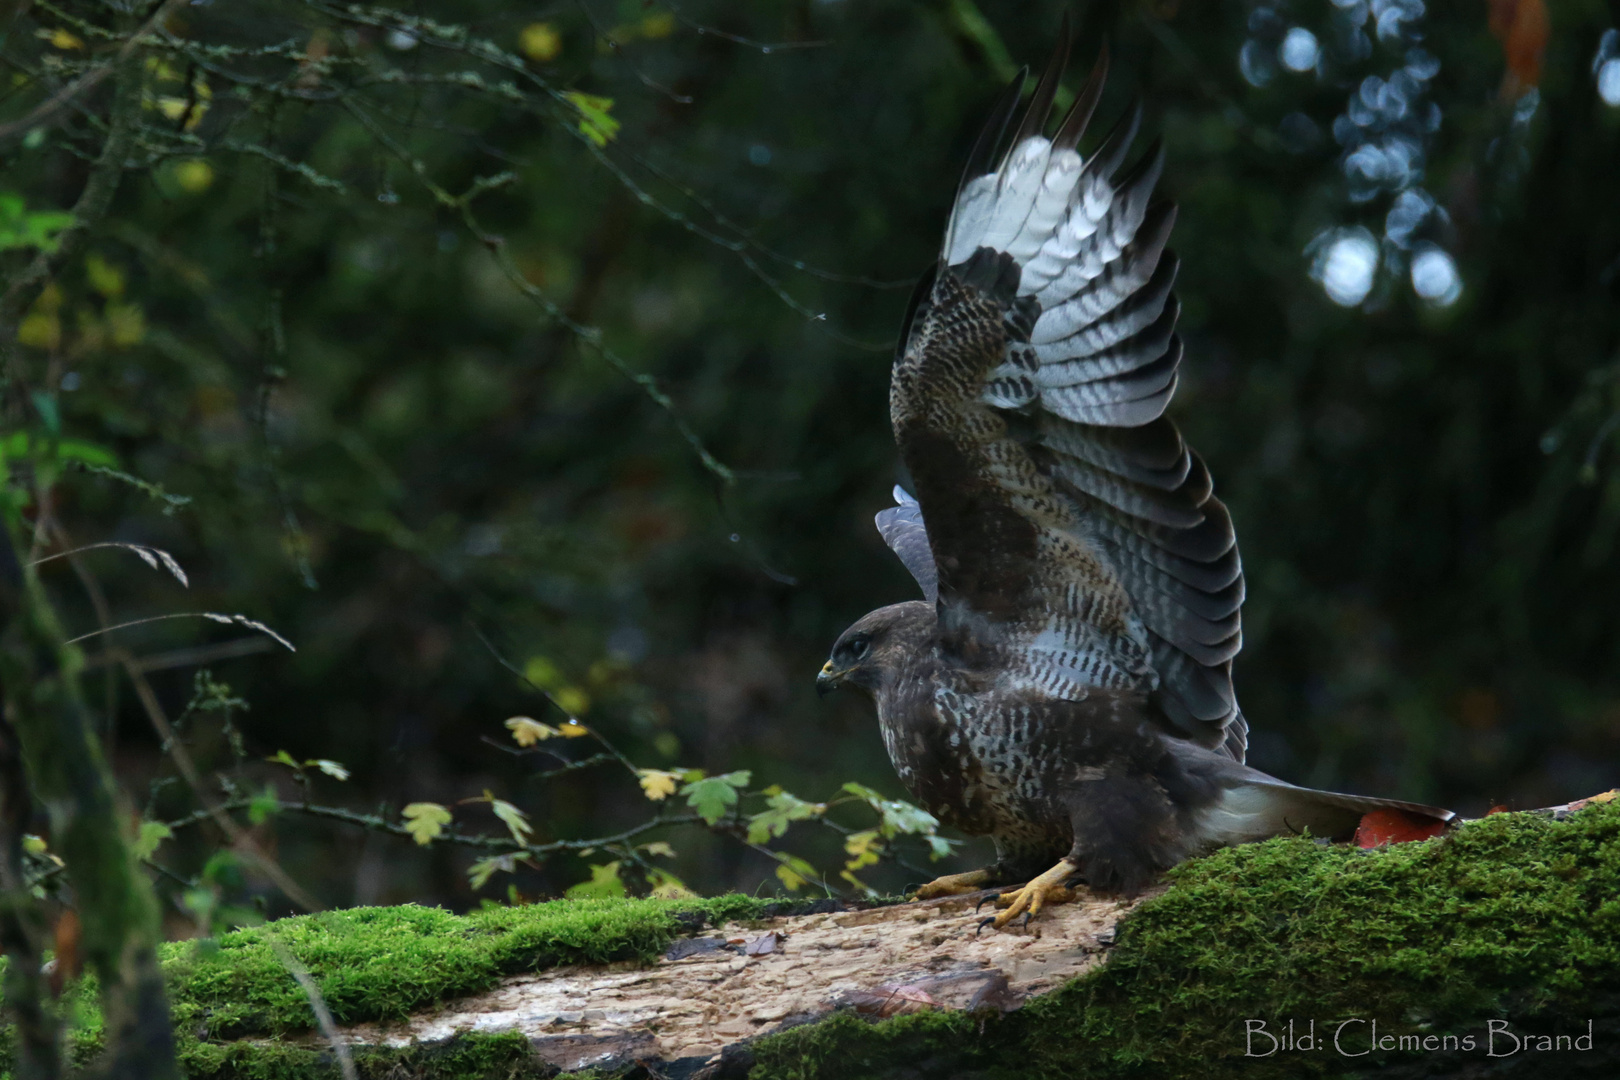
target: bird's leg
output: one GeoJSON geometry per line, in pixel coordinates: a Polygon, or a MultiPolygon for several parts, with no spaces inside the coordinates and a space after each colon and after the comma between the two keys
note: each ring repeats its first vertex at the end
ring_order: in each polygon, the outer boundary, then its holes
{"type": "Polygon", "coordinates": [[[1008,903],[1007,909],[980,925],[992,925],[999,931],[1020,915],[1025,915],[1025,923],[1042,909],[1043,904],[1073,901],[1076,894],[1064,884],[1080,872],[1079,866],[1069,858],[1064,858],[1052,868],[1030,881],[1021,888],[1004,893],[998,901],[1008,903]]]}
{"type": "Polygon", "coordinates": [[[943,876],[921,886],[915,894],[913,899],[924,900],[973,892],[988,887],[994,879],[989,868],[983,868],[973,871],[943,876]]]}

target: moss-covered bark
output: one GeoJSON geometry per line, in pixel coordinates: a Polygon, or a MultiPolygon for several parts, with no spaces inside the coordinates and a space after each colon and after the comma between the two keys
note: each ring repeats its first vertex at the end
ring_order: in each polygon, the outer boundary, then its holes
{"type": "MultiPolygon", "coordinates": [[[[760,1039],[728,1058],[728,1075],[778,1078],[1181,1077],[1620,1075],[1620,804],[1583,809],[1562,822],[1537,814],[1498,815],[1463,827],[1444,839],[1369,852],[1286,839],[1229,850],[1180,868],[1168,893],[1139,907],[1122,923],[1114,952],[1104,968],[1005,1016],[924,1013],[873,1024],[846,1013],[760,1039]],[[1284,1034],[1291,1019],[1298,1037],[1314,1022],[1317,1045],[1246,1057],[1248,1022],[1265,1022],[1267,1034],[1284,1034]],[[1568,1037],[1560,1049],[1534,1049],[1542,1035],[1568,1037]],[[1506,1022],[1489,1057],[1491,1021],[1506,1022]]],[[[214,953],[174,944],[164,954],[184,1066],[192,1077],[335,1077],[336,1065],[314,1042],[278,1039],[309,1030],[309,1004],[276,960],[265,935],[278,934],[314,973],[338,1022],[402,1018],[433,1002],[491,987],[504,975],[564,962],[648,959],[703,921],[763,915],[761,901],[734,897],[698,902],[566,902],[456,916],[425,908],[366,909],[297,918],[225,936],[214,953]]],[[[402,1050],[362,1049],[356,1061],[364,1076],[461,1078],[547,1075],[519,1035],[482,1035],[402,1050]]],[[[1267,1035],[1253,1035],[1255,1054],[1273,1049],[1267,1035]]]]}
{"type": "MultiPolygon", "coordinates": [[[[841,1018],[765,1040],[755,1048],[755,1075],[777,1077],[1294,1077],[1396,1072],[1409,1075],[1616,1076],[1620,1068],[1620,805],[1582,810],[1563,823],[1535,814],[1498,815],[1466,826],[1444,839],[1370,852],[1285,839],[1228,850],[1180,868],[1168,893],[1136,910],[1121,926],[1118,946],[1105,967],[1005,1018],[983,1025],[963,1015],[921,1015],[869,1026],[841,1018]],[[1313,1019],[1319,1048],[1247,1054],[1248,1022],[1263,1020],[1274,1034],[1291,1021],[1302,1036],[1313,1019]],[[1493,1059],[1488,1041],[1491,1020],[1507,1021],[1515,1035],[1569,1035],[1567,1049],[1513,1053],[1508,1035],[1498,1033],[1493,1059]],[[1591,1021],[1592,1050],[1573,1048],[1591,1021]],[[1375,1019],[1380,1042],[1392,1050],[1369,1047],[1375,1019]],[[1400,1049],[1402,1036],[1417,1039],[1417,1051],[1400,1049]]],[[[1255,1034],[1254,1053],[1272,1050],[1270,1040],[1255,1034]]]]}

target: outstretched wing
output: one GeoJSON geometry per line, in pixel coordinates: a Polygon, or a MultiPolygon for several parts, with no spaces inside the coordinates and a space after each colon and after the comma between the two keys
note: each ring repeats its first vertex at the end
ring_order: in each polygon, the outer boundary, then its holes
{"type": "Polygon", "coordinates": [[[1176,387],[1182,345],[1174,332],[1178,306],[1171,292],[1177,261],[1164,250],[1176,210],[1150,199],[1164,159],[1155,146],[1136,167],[1116,176],[1139,125],[1135,111],[1087,158],[1076,150],[1107,75],[1106,53],[1051,138],[1043,134],[1068,51],[1065,43],[1044,73],[1005,153],[998,151],[1024,82],[1015,79],[982,136],[955,204],[934,284],[914,307],[892,375],[891,414],[900,450],[916,484],[920,514],[903,505],[891,511],[930,541],[944,638],[965,665],[1001,666],[1007,676],[1044,693],[1077,699],[1096,686],[1151,689],[1166,715],[1198,742],[1243,758],[1246,728],[1233,695],[1229,666],[1241,643],[1242,573],[1229,514],[1213,493],[1208,471],[1163,412],[1176,387]]]}

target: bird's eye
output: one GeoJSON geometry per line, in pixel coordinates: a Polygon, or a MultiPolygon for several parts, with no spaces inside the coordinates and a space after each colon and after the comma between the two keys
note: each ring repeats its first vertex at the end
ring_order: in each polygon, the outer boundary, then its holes
{"type": "Polygon", "coordinates": [[[852,656],[856,659],[860,659],[865,657],[869,650],[870,642],[869,638],[861,637],[850,641],[849,648],[852,656]]]}

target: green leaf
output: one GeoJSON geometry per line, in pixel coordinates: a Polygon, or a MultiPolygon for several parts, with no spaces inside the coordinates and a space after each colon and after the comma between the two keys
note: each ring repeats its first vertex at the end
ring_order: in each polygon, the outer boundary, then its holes
{"type": "Polygon", "coordinates": [[[603,147],[616,136],[621,126],[619,121],[609,114],[615,100],[610,98],[591,95],[576,91],[564,92],[563,97],[573,106],[580,116],[578,127],[580,132],[598,147],[603,147]]]}
{"type": "Polygon", "coordinates": [[[811,819],[820,816],[826,809],[825,804],[808,802],[777,788],[767,798],[767,809],[749,817],[747,838],[750,843],[763,844],[772,838],[782,836],[787,830],[791,822],[811,819]]]}
{"type": "Polygon", "coordinates": [[[700,779],[687,783],[680,792],[687,796],[687,803],[710,825],[716,824],[728,811],[738,803],[738,789],[746,787],[751,778],[750,770],[742,770],[718,776],[700,779]]]}
{"type": "Polygon", "coordinates": [[[880,793],[854,782],[843,784],[843,790],[863,800],[881,816],[880,831],[885,838],[891,838],[898,833],[928,835],[934,833],[940,823],[933,815],[909,802],[884,798],[880,793]]]}
{"type": "Polygon", "coordinates": [[[315,766],[323,773],[340,781],[348,780],[351,774],[346,767],[335,761],[327,759],[312,759],[305,762],[306,766],[315,766]]]}
{"type": "Polygon", "coordinates": [[[172,836],[172,831],[166,824],[154,821],[142,821],[133,848],[135,859],[143,860],[152,856],[162,841],[172,836]]]}
{"type": "Polygon", "coordinates": [[[31,396],[33,402],[47,431],[54,435],[60,433],[61,423],[60,410],[54,395],[41,391],[34,391],[31,396]]]}
{"type": "Polygon", "coordinates": [[[274,755],[266,758],[267,761],[284,765],[296,771],[301,769],[299,762],[295,759],[285,750],[281,749],[274,755]]]}
{"type": "Polygon", "coordinates": [[[56,455],[60,460],[76,462],[85,466],[107,467],[116,466],[118,459],[112,451],[93,443],[78,439],[60,439],[56,445],[56,455]]]}
{"type": "Polygon", "coordinates": [[[569,899],[596,899],[619,898],[626,896],[627,890],[619,875],[620,862],[616,860],[605,864],[591,866],[591,879],[573,886],[566,890],[565,897],[569,899]]]}
{"type": "Polygon", "coordinates": [[[404,827],[418,845],[425,846],[442,834],[444,828],[452,819],[451,811],[441,804],[430,802],[417,802],[405,806],[402,811],[404,827]]]}
{"type": "Polygon", "coordinates": [[[467,871],[470,884],[474,890],[481,889],[497,871],[511,873],[514,869],[514,859],[511,854],[490,857],[476,861],[467,871]]]}
{"type": "Polygon", "coordinates": [[[74,224],[76,219],[72,213],[56,211],[27,212],[25,202],[21,197],[10,193],[0,194],[0,250],[36,248],[48,253],[56,251],[59,241],[59,233],[74,224]]]}
{"type": "Polygon", "coordinates": [[[529,823],[526,814],[513,804],[490,796],[489,800],[496,815],[508,828],[515,841],[521,845],[526,845],[533,828],[529,823]]]}
{"type": "Polygon", "coordinates": [[[267,785],[261,792],[253,797],[248,808],[249,821],[255,825],[261,824],[279,810],[279,797],[273,785],[267,785]]]}

